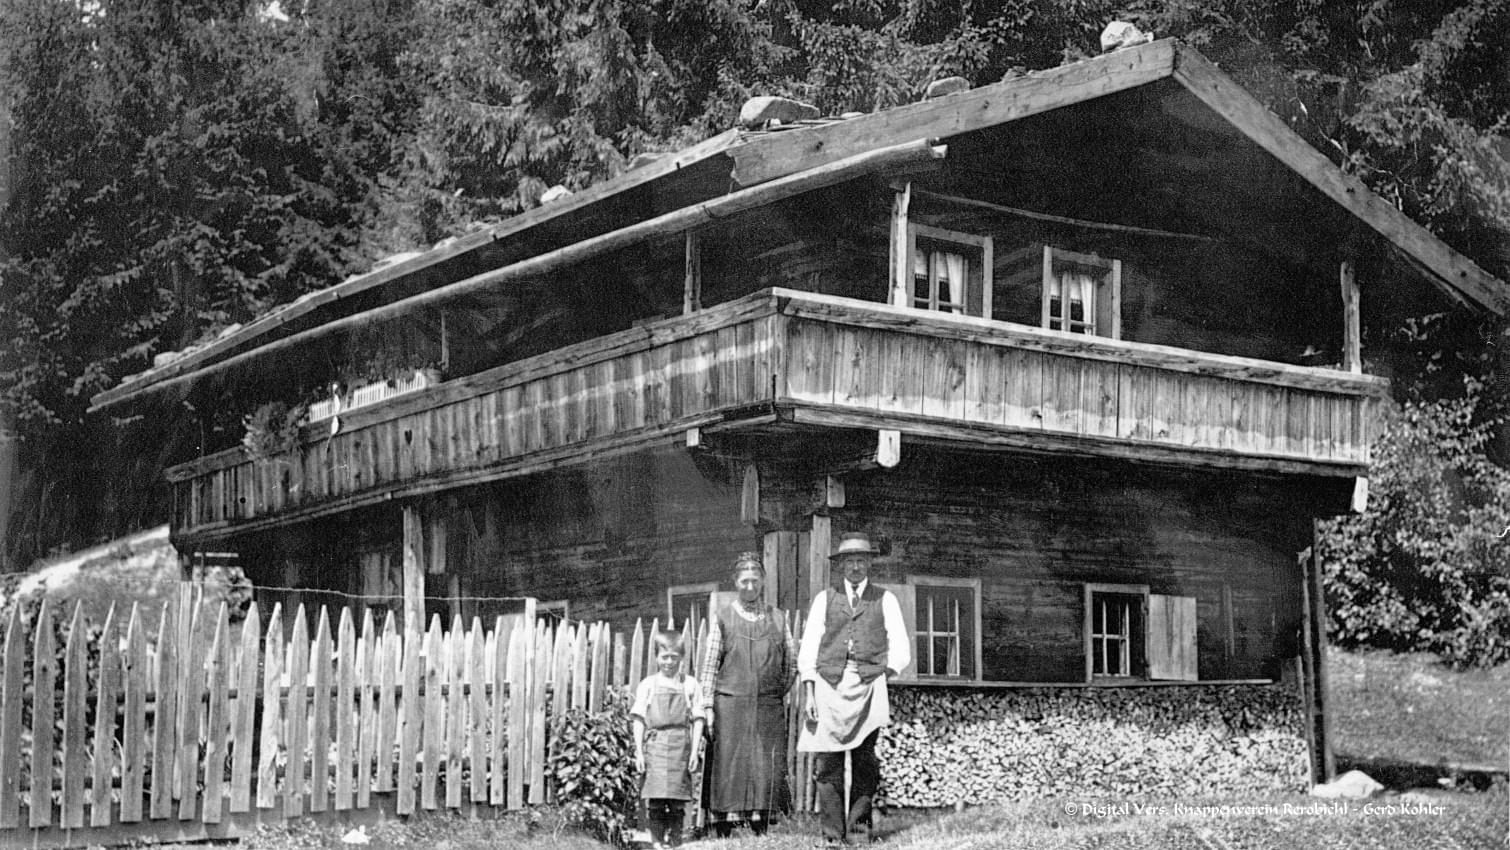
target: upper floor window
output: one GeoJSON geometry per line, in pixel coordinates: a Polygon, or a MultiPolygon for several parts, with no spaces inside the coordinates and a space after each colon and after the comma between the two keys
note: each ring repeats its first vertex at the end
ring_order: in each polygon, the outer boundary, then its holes
{"type": "Polygon", "coordinates": [[[1117,338],[1121,337],[1121,264],[1120,260],[1104,259],[1099,256],[1068,251],[1045,245],[1043,249],[1041,323],[1045,328],[1083,334],[1117,338]]]}
{"type": "Polygon", "coordinates": [[[914,223],[908,223],[908,246],[910,274],[906,278],[906,292],[892,302],[919,309],[939,311],[953,314],[989,317],[991,313],[991,288],[992,242],[990,238],[914,223]]]}

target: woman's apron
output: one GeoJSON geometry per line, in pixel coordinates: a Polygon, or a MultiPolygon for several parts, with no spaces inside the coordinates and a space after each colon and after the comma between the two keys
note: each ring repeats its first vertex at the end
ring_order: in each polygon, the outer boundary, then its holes
{"type": "Polygon", "coordinates": [[[645,777],[640,796],[645,799],[692,799],[688,762],[691,753],[690,722],[690,710],[682,687],[665,688],[658,683],[651,696],[645,719],[647,731],[644,747],[645,755],[645,777]]]}
{"type": "Polygon", "coordinates": [[[719,618],[723,651],[716,677],[714,701],[715,715],[706,807],[713,812],[743,813],[754,811],[769,812],[786,808],[786,719],[783,701],[789,682],[785,681],[785,642],[773,608],[760,621],[749,621],[726,607],[719,618]]]}

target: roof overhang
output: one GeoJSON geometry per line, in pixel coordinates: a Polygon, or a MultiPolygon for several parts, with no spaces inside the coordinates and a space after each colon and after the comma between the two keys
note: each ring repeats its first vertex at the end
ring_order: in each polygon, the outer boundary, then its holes
{"type": "Polygon", "coordinates": [[[1198,52],[1173,40],[1162,40],[948,96],[840,121],[774,132],[743,134],[732,130],[618,177],[410,259],[306,296],[169,364],[94,396],[91,409],[107,407],[174,385],[182,385],[232,359],[245,360],[266,349],[330,331],[356,316],[391,312],[406,303],[431,302],[460,283],[524,272],[543,256],[582,241],[635,232],[654,219],[768,183],[807,174],[884,149],[919,140],[943,141],[1139,88],[1176,85],[1212,114],[1405,258],[1408,265],[1457,302],[1502,316],[1510,313],[1510,288],[1341,170],[1198,52]]]}

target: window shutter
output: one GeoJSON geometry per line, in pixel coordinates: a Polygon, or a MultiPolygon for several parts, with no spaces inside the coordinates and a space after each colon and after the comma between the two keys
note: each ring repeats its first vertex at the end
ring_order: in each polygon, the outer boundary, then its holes
{"type": "Polygon", "coordinates": [[[1148,675],[1150,679],[1189,681],[1197,681],[1196,620],[1196,598],[1151,594],[1148,598],[1147,641],[1148,675]]]}
{"type": "MultiPolygon", "coordinates": [[[[913,586],[909,584],[891,584],[876,582],[877,586],[892,593],[897,598],[902,614],[909,641],[913,641],[913,654],[917,651],[915,643],[916,627],[916,600],[913,586]]],[[[917,677],[917,665],[915,661],[904,670],[899,671],[898,681],[915,681],[917,677]]]]}

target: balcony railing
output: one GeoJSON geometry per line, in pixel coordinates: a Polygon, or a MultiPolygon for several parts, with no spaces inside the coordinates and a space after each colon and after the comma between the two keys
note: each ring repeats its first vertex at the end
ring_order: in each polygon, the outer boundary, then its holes
{"type": "Polygon", "coordinates": [[[769,290],[700,312],[621,332],[452,381],[344,415],[334,434],[329,420],[306,427],[297,450],[276,458],[252,459],[240,447],[173,468],[176,536],[208,537],[410,495],[552,468],[588,456],[654,443],[687,428],[780,420],[828,426],[899,430],[910,437],[1190,463],[1352,475],[1367,467],[1371,418],[1387,384],[1380,378],[1082,336],[786,290],[769,290]]]}

